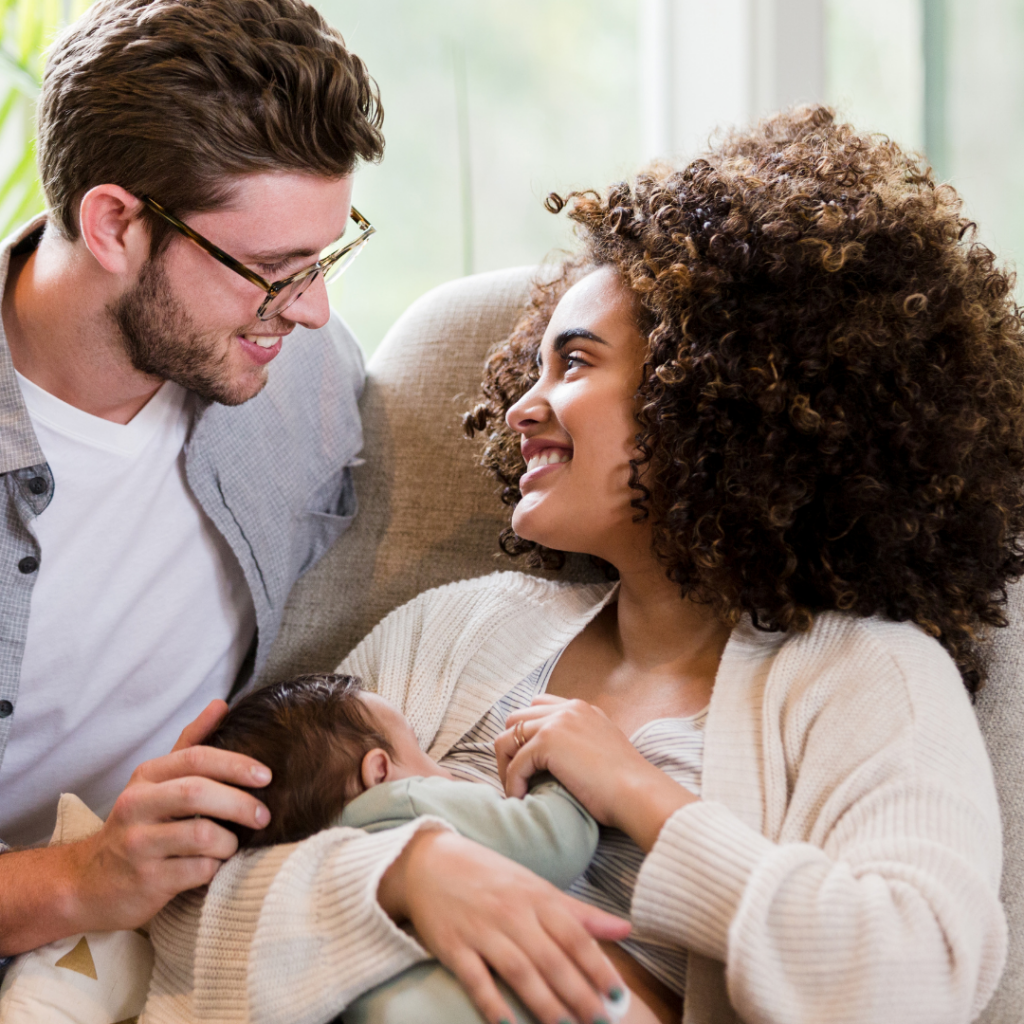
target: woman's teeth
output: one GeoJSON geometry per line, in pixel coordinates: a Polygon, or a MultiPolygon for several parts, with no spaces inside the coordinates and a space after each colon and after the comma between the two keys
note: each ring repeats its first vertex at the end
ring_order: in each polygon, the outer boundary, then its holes
{"type": "Polygon", "coordinates": [[[281,340],[280,336],[242,335],[246,340],[262,348],[271,348],[281,340]]]}
{"type": "Polygon", "coordinates": [[[527,463],[527,472],[543,466],[559,463],[566,463],[572,460],[572,452],[562,449],[549,449],[531,457],[527,463]]]}

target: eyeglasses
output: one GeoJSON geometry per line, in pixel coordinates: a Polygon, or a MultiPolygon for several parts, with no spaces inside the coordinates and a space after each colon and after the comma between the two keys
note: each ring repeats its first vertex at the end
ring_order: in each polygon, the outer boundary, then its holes
{"type": "Polygon", "coordinates": [[[360,235],[351,242],[320,257],[314,264],[278,281],[271,283],[198,233],[166,210],[152,198],[144,195],[139,197],[147,207],[225,266],[267,293],[257,312],[257,317],[264,322],[273,319],[301,297],[306,288],[313,283],[318,275],[322,275],[326,282],[340,275],[363,249],[367,240],[377,230],[355,208],[351,208],[350,217],[360,229],[360,235]]]}

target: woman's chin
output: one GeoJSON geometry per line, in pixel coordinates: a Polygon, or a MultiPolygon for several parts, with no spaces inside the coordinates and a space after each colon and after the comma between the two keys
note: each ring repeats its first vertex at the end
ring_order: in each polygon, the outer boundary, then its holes
{"type": "Polygon", "coordinates": [[[552,550],[568,552],[580,552],[582,539],[579,534],[578,525],[573,529],[559,519],[555,521],[539,509],[528,508],[524,510],[522,505],[527,499],[523,499],[513,514],[511,525],[516,535],[522,539],[552,550]]]}

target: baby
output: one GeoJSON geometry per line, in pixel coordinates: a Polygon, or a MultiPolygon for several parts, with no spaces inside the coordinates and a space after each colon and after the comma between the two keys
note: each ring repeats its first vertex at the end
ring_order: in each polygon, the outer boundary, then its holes
{"type": "MultiPolygon", "coordinates": [[[[264,687],[239,700],[207,741],[208,745],[247,754],[271,768],[273,779],[266,788],[251,791],[268,806],[272,816],[268,827],[256,831],[223,821],[239,838],[240,849],[301,840],[325,828],[340,825],[375,831],[396,827],[423,815],[440,817],[464,835],[520,863],[563,890],[585,870],[596,848],[599,828],[583,807],[549,775],[537,776],[525,799],[506,799],[489,785],[458,781],[421,750],[412,728],[400,711],[347,675],[310,675],[264,687]]],[[[435,962],[415,966],[356,1000],[341,1016],[345,1024],[366,1024],[416,1019],[417,1024],[480,1024],[483,1019],[452,975],[435,962]]],[[[610,1020],[622,1020],[630,1008],[628,992],[616,1003],[606,1000],[610,1020]]],[[[524,1024],[534,1020],[503,983],[502,993],[524,1024]]],[[[649,1020],[642,1004],[634,1000],[629,1020],[649,1020]]]]}

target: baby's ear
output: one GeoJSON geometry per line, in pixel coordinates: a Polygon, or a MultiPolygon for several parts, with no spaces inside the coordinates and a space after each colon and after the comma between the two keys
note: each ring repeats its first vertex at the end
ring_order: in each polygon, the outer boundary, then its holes
{"type": "Polygon", "coordinates": [[[361,764],[361,777],[364,788],[368,789],[387,781],[389,775],[392,768],[391,760],[386,751],[380,748],[374,748],[365,755],[361,764]]]}

